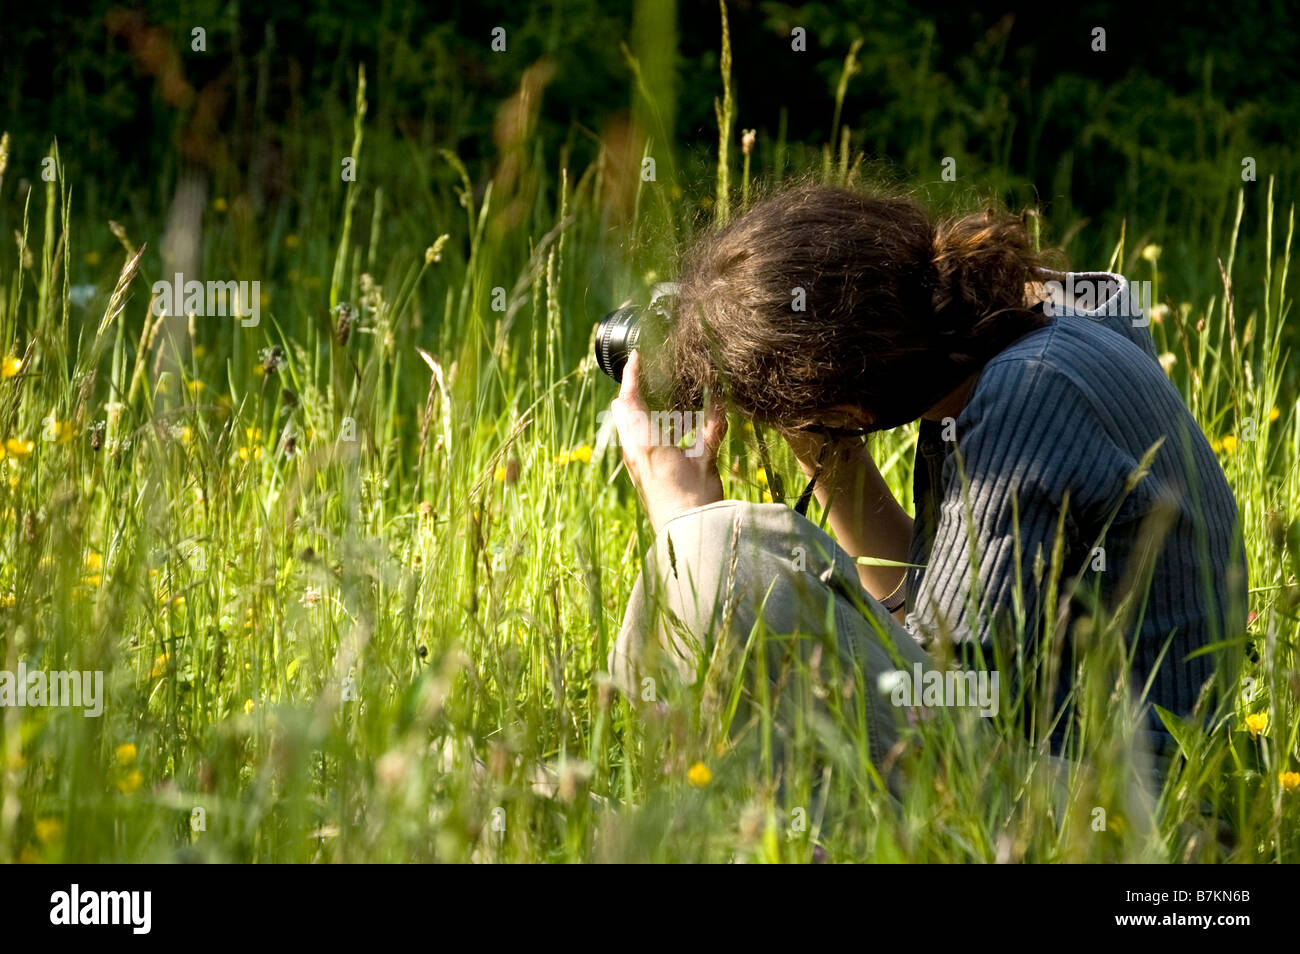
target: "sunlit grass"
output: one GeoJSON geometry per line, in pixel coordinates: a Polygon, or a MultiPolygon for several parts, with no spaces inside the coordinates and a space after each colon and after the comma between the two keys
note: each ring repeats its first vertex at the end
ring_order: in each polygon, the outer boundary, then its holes
{"type": "MultiPolygon", "coordinates": [[[[321,181],[303,206],[262,221],[218,195],[207,212],[205,274],[262,282],[262,323],[195,315],[177,340],[160,346],[148,314],[160,222],[112,227],[117,246],[81,251],[107,223],[84,221],[65,182],[0,196],[20,222],[21,246],[0,261],[0,637],[4,668],[104,670],[107,698],[101,719],[71,709],[7,708],[1,711],[0,860],[460,861],[464,860],[1295,861],[1300,850],[1295,606],[1300,602],[1300,431],[1283,345],[1293,218],[1273,207],[1272,188],[1241,193],[1270,223],[1260,275],[1233,270],[1238,235],[1200,237],[1204,270],[1223,258],[1228,281],[1180,289],[1165,277],[1159,252],[1140,257],[1132,277],[1156,280],[1164,310],[1153,330],[1169,371],[1216,448],[1241,505],[1252,588],[1251,645],[1224,648],[1225,661],[1245,656],[1248,689],[1202,732],[1191,732],[1154,803],[1134,791],[1133,712],[1111,699],[1114,661],[1090,656],[1078,686],[1080,759],[1064,769],[1026,742],[1017,721],[1034,699],[990,722],[944,712],[913,727],[887,767],[870,764],[858,705],[864,688],[807,642],[791,652],[755,633],[752,670],[702,707],[699,690],[664,687],[654,703],[626,699],[609,685],[604,663],[649,537],[613,447],[599,438],[596,415],[614,394],[588,357],[594,319],[668,267],[676,237],[649,237],[613,212],[623,198],[602,170],[536,171],[543,190],[476,189],[456,156],[437,157],[441,175],[410,211],[367,175],[362,82],[349,138],[360,175],[333,192],[321,181]],[[773,697],[762,666],[789,666],[790,709],[773,697]],[[1260,311],[1235,314],[1235,288],[1262,288],[1260,311]],[[91,305],[72,305],[70,289],[94,272],[91,305]],[[881,779],[892,768],[902,782],[892,794],[881,779]]],[[[735,437],[721,460],[727,495],[757,501],[772,493],[750,441],[735,437]]],[[[912,428],[876,441],[882,472],[909,505],[912,428]]],[[[643,207],[683,224],[695,215],[691,195],[665,189],[643,207]]],[[[719,214],[732,198],[725,161],[713,189],[719,214]]],[[[774,467],[795,487],[793,461],[778,450],[774,467]]],[[[726,136],[732,128],[730,92],[717,107],[726,136]]],[[[838,181],[853,175],[847,152],[837,166],[825,165],[838,181]]]]}

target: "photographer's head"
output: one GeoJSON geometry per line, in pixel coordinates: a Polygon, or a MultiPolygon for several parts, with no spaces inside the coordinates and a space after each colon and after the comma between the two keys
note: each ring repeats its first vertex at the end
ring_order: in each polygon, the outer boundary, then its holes
{"type": "Polygon", "coordinates": [[[654,357],[679,406],[700,407],[705,393],[721,393],[740,414],[786,430],[821,424],[879,429],[917,419],[1010,343],[1043,323],[1042,313],[1027,306],[1025,290],[1040,263],[1021,219],[991,212],[936,222],[919,203],[907,198],[873,196],[835,187],[800,187],[764,200],[725,228],[704,239],[684,258],[675,317],[654,357]]]}

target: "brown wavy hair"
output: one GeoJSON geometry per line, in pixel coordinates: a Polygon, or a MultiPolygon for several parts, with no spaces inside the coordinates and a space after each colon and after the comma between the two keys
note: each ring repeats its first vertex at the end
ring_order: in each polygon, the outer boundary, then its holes
{"type": "Polygon", "coordinates": [[[706,393],[723,395],[735,410],[759,422],[792,428],[818,423],[826,410],[842,403],[861,407],[871,415],[874,430],[913,421],[1006,346],[1046,322],[1040,310],[1027,304],[1026,285],[1038,279],[1038,268],[1060,257],[1036,253],[1022,217],[991,211],[938,221],[911,197],[870,195],[838,187],[798,186],[765,199],[723,229],[705,237],[684,256],[679,277],[680,288],[673,319],[662,331],[663,342],[650,356],[674,405],[700,408],[706,393]]]}

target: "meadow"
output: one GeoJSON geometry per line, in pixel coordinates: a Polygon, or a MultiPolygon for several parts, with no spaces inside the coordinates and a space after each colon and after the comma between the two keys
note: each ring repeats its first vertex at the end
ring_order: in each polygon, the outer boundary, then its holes
{"type": "MultiPolygon", "coordinates": [[[[1228,692],[1202,726],[1172,722],[1181,750],[1150,804],[1132,792],[1134,712],[1121,696],[1123,662],[1099,639],[1078,663],[1073,758],[1062,782],[1042,743],[1047,702],[1029,684],[990,721],[946,710],[911,727],[891,759],[907,781],[892,793],[868,757],[859,687],[801,663],[785,685],[803,716],[782,718],[762,666],[735,666],[644,703],[611,687],[605,661],[650,534],[617,452],[596,419],[616,392],[591,359],[594,325],[605,312],[670,276],[680,246],[790,175],[868,186],[882,171],[852,144],[845,104],[850,52],[822,146],[747,136],[731,94],[727,37],[722,38],[715,139],[651,180],[643,174],[655,142],[608,134],[589,163],[568,161],[586,131],[575,127],[557,154],[540,146],[533,73],[502,106],[491,162],[423,148],[366,114],[375,89],[353,64],[328,120],[292,132],[299,179],[291,199],[263,204],[218,182],[202,199],[200,275],[256,282],[257,313],[159,315],[150,290],[167,275],[163,192],[105,211],[111,164],[93,182],[40,171],[65,169],[57,141],[39,155],[4,146],[0,164],[0,275],[0,669],[103,671],[104,714],[37,706],[0,708],[0,861],[449,862],[711,861],[1106,862],[1293,862],[1300,859],[1300,523],[1300,421],[1292,363],[1294,176],[1243,181],[1236,155],[1224,148],[1225,184],[1197,215],[1200,232],[1121,216],[1043,233],[1080,267],[1113,268],[1154,284],[1153,333],[1164,364],[1217,451],[1240,504],[1250,572],[1250,637],[1213,648],[1228,692]]],[[[754,431],[735,421],[721,460],[726,496],[767,501],[798,485],[794,459],[777,442],[765,467],[754,431]]],[[[872,438],[876,461],[908,507],[914,426],[872,438]]],[[[913,186],[940,206],[979,199],[987,183],[937,178],[913,186]]],[[[1056,664],[1048,647],[1018,664],[1034,672],[1056,664]]],[[[756,632],[747,658],[767,659],[756,632]]]]}

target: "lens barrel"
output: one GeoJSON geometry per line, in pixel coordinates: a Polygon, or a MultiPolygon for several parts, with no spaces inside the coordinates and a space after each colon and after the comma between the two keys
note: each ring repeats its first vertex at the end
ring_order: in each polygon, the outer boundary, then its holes
{"type": "Polygon", "coordinates": [[[641,329],[641,309],[631,306],[618,309],[610,313],[603,319],[598,327],[595,344],[595,357],[599,368],[616,382],[621,383],[622,373],[630,354],[637,346],[641,329]]]}

